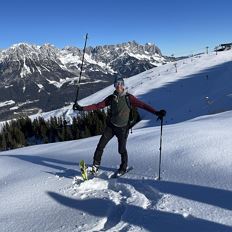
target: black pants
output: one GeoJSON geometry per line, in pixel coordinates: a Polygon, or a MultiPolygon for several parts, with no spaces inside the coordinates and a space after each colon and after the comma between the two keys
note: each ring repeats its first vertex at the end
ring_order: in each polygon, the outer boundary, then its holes
{"type": "Polygon", "coordinates": [[[126,169],[128,164],[128,156],[126,146],[128,134],[129,130],[128,131],[128,126],[122,127],[117,127],[110,123],[107,125],[100,139],[94,154],[94,159],[93,164],[98,165],[100,165],[101,161],[101,158],[105,147],[110,140],[115,136],[117,137],[118,141],[118,152],[120,153],[121,157],[121,162],[120,169],[126,169]]]}

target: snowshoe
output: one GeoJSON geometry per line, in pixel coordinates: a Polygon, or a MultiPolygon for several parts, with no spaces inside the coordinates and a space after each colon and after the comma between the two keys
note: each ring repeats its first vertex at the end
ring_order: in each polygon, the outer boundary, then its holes
{"type": "Polygon", "coordinates": [[[95,176],[98,174],[99,166],[100,165],[93,165],[91,170],[90,173],[95,176]]]}
{"type": "Polygon", "coordinates": [[[110,178],[117,178],[122,176],[129,172],[129,171],[133,170],[133,167],[129,167],[125,170],[119,169],[110,176],[110,178]]]}
{"type": "Polygon", "coordinates": [[[81,160],[79,164],[80,169],[82,178],[84,182],[85,181],[88,180],[88,170],[87,172],[88,168],[87,165],[86,165],[84,160],[81,160]]]}

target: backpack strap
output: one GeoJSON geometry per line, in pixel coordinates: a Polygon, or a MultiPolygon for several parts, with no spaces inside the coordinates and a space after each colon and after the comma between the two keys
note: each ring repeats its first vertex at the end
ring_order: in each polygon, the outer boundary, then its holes
{"type": "Polygon", "coordinates": [[[126,93],[125,99],[126,97],[126,102],[130,110],[132,109],[132,106],[130,100],[130,94],[128,93],[126,93]]]}
{"type": "Polygon", "coordinates": [[[107,116],[111,117],[112,107],[112,103],[114,96],[114,94],[112,94],[108,96],[109,102],[110,102],[109,106],[108,110],[109,108],[109,113],[108,111],[109,115],[107,116]]]}
{"type": "MultiPolygon", "coordinates": [[[[130,117],[131,119],[133,113],[132,110],[132,105],[130,101],[130,94],[128,93],[127,92],[125,98],[126,100],[128,108],[129,106],[130,112],[129,120],[130,122],[130,117]]],[[[132,135],[133,131],[132,133],[132,127],[130,129],[132,135]]]]}

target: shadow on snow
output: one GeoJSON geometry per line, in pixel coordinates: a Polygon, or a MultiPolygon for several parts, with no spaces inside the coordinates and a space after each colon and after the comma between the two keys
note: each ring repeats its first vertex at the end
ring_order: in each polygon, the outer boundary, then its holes
{"type": "MultiPolygon", "coordinates": [[[[119,213],[118,218],[118,222],[121,220],[132,225],[136,225],[142,227],[147,230],[152,231],[157,230],[165,232],[169,231],[176,232],[185,231],[194,232],[198,231],[205,232],[210,232],[214,231],[227,232],[231,230],[231,227],[201,219],[192,217],[185,218],[181,215],[176,214],[172,213],[159,211],[152,209],[145,209],[141,207],[136,206],[127,204],[122,207],[122,205],[117,205],[113,202],[107,199],[96,199],[80,200],[71,198],[52,192],[48,192],[49,196],[59,203],[65,206],[82,211],[97,217],[107,217],[108,220],[111,220],[109,212],[112,211],[116,213],[119,213]]],[[[104,230],[110,229],[109,224],[105,225],[104,230]]],[[[112,224],[114,227],[115,223],[112,224]]]]}
{"type": "MultiPolygon", "coordinates": [[[[157,89],[153,89],[143,95],[143,99],[149,99],[147,102],[158,109],[163,108],[167,110],[167,115],[165,118],[165,124],[170,124],[177,123],[205,115],[213,114],[231,110],[232,101],[231,94],[232,85],[230,72],[232,72],[232,60],[203,70],[195,74],[190,75],[172,82],[171,81],[165,85],[157,89]]],[[[150,119],[147,127],[157,125],[160,123],[154,123],[153,115],[146,115],[146,119],[150,119]]],[[[143,119],[144,116],[142,109],[140,112],[143,119]]],[[[154,78],[163,78],[159,76],[154,78]]],[[[149,75],[145,78],[149,79],[149,75]]],[[[177,75],[174,72],[173,75],[177,75]]]]}

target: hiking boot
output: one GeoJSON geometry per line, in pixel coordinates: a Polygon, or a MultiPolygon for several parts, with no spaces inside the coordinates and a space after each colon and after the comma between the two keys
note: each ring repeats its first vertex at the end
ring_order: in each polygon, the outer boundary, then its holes
{"type": "Polygon", "coordinates": [[[97,175],[99,167],[99,165],[93,165],[91,171],[90,171],[93,175],[97,175]]]}
{"type": "Polygon", "coordinates": [[[120,167],[117,172],[117,175],[120,176],[125,174],[127,170],[127,168],[124,168],[120,167]]]}

